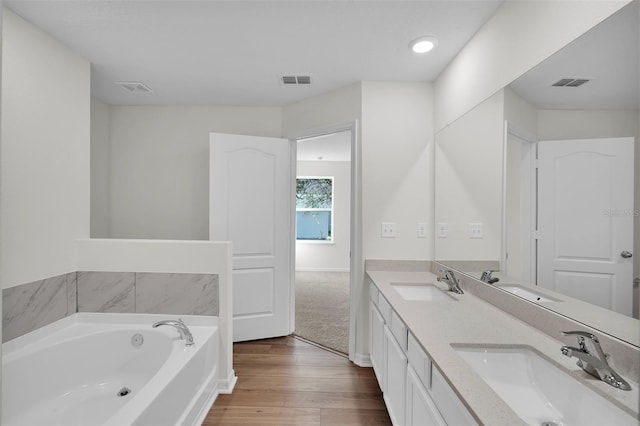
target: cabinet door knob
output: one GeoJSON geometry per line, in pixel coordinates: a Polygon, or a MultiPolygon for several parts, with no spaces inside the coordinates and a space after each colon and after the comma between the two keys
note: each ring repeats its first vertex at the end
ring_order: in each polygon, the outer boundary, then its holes
{"type": "Polygon", "coordinates": [[[632,253],[628,251],[627,252],[626,250],[621,252],[621,256],[624,258],[630,258],[632,257],[632,253]]]}

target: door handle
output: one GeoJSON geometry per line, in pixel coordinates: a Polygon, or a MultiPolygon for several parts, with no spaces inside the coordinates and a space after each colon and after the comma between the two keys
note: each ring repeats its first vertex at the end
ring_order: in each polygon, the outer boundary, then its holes
{"type": "Polygon", "coordinates": [[[632,253],[628,251],[627,252],[626,250],[621,252],[621,256],[626,259],[626,258],[630,258],[632,257],[632,253]]]}

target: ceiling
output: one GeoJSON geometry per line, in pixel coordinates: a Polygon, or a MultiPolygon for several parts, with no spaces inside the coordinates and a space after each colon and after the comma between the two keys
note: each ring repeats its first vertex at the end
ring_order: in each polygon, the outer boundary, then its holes
{"type": "Polygon", "coordinates": [[[297,161],[342,161],[344,162],[351,161],[351,131],[344,131],[316,137],[298,140],[297,147],[297,161]]]}
{"type": "Polygon", "coordinates": [[[630,110],[640,110],[640,1],[636,0],[622,9],[528,72],[511,84],[514,91],[541,109],[630,110]],[[589,82],[579,87],[553,87],[552,84],[563,78],[588,78],[589,82]]]}
{"type": "Polygon", "coordinates": [[[5,0],[4,4],[10,9],[88,59],[92,65],[92,94],[108,104],[139,105],[148,104],[254,106],[281,106],[363,80],[396,81],[433,81],[499,6],[502,0],[420,0],[359,0],[219,1],[205,0],[5,0]],[[425,55],[416,55],[407,48],[410,41],[424,35],[436,36],[439,41],[437,48],[425,55]],[[153,90],[149,93],[130,93],[116,85],[116,81],[140,81],[153,90]],[[282,75],[310,75],[311,85],[284,85],[280,80],[282,75]]]}

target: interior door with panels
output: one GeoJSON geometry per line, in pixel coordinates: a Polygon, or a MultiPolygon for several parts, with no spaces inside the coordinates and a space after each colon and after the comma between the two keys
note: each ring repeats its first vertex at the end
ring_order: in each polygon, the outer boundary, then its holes
{"type": "Polygon", "coordinates": [[[287,335],[291,332],[291,302],[292,228],[292,217],[291,150],[290,143],[287,139],[210,133],[210,240],[233,241],[233,319],[234,341],[242,341],[287,335]]]}
{"type": "Polygon", "coordinates": [[[623,138],[543,141],[538,144],[538,284],[559,292],[630,316],[632,308],[633,238],[634,201],[634,137],[623,138]]]}

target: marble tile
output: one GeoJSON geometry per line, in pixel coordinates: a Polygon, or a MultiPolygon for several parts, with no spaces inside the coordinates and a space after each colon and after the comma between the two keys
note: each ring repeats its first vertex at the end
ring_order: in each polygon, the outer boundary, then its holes
{"type": "Polygon", "coordinates": [[[67,279],[67,274],[8,288],[3,290],[3,342],[20,336],[50,323],[66,317],[68,312],[67,279]]]}
{"type": "Polygon", "coordinates": [[[218,276],[209,274],[185,274],[155,273],[136,273],[136,313],[155,313],[185,315],[218,315],[218,276]]]}
{"type": "Polygon", "coordinates": [[[78,312],[107,312],[130,313],[135,312],[135,292],[134,288],[135,280],[135,273],[129,272],[99,272],[79,271],[77,274],[77,290],[78,312]]]}
{"type": "Polygon", "coordinates": [[[67,315],[71,315],[78,312],[77,299],[77,272],[73,272],[66,275],[67,283],[67,315]]]}

